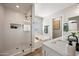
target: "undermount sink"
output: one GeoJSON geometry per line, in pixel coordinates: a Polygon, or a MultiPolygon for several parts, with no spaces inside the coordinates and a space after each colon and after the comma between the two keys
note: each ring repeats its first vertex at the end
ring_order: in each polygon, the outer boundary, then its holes
{"type": "Polygon", "coordinates": [[[63,44],[61,45],[65,44],[69,43],[61,40],[57,40],[55,41],[51,41],[51,43],[56,45],[56,44],[58,45],[63,44]]]}
{"type": "Polygon", "coordinates": [[[60,53],[63,52],[61,53],[66,53],[66,46],[68,43],[61,40],[57,40],[59,41],[51,42],[51,43],[53,47],[53,49],[54,49],[60,53]]]}
{"type": "Polygon", "coordinates": [[[67,46],[68,42],[67,41],[63,41],[63,40],[58,39],[56,40],[51,40],[44,43],[44,45],[57,52],[61,55],[66,55],[67,51],[67,46]]]}
{"type": "MultiPolygon", "coordinates": [[[[52,56],[68,56],[68,41],[64,40],[61,40],[61,37],[59,38],[47,41],[43,43],[43,49],[45,52],[45,54],[43,55],[52,56]]],[[[79,54],[79,52],[76,51],[75,55],[78,56],[79,54]]]]}

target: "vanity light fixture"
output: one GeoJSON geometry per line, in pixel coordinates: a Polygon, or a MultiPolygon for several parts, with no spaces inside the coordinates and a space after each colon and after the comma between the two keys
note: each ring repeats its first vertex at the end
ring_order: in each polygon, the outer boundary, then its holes
{"type": "Polygon", "coordinates": [[[17,5],[16,4],[16,8],[19,8],[21,6],[17,5]]]}

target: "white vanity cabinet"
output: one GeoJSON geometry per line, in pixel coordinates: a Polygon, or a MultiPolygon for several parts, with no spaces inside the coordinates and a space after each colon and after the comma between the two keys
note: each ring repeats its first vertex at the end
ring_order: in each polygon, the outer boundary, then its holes
{"type": "Polygon", "coordinates": [[[62,55],[57,52],[48,47],[44,45],[43,46],[43,55],[46,56],[60,56],[62,55]]]}
{"type": "Polygon", "coordinates": [[[60,40],[58,39],[62,39],[60,38],[62,37],[58,38],[55,40],[51,40],[44,42],[42,47],[43,51],[43,55],[50,56],[66,56],[67,52],[66,54],[66,46],[67,42],[60,40]]]}
{"type": "MultiPolygon", "coordinates": [[[[68,42],[66,41],[60,40],[58,40],[62,38],[58,38],[55,40],[56,39],[52,40],[51,40],[44,42],[42,48],[44,57],[45,56],[72,56],[74,55],[69,55],[68,52],[69,54],[67,47],[68,42]]],[[[75,51],[75,55],[74,56],[79,56],[79,52],[75,51]]],[[[72,50],[72,52],[73,52],[73,51],[72,50]]]]}

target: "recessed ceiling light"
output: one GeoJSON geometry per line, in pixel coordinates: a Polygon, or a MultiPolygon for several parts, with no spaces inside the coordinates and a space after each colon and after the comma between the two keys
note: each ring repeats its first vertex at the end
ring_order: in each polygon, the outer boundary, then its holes
{"type": "Polygon", "coordinates": [[[16,5],[16,8],[19,8],[19,5],[16,5]]]}

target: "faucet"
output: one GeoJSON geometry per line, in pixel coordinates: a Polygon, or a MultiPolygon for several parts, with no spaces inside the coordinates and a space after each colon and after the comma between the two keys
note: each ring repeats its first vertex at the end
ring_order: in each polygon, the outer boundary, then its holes
{"type": "Polygon", "coordinates": [[[73,46],[72,45],[72,42],[76,42],[76,51],[79,51],[79,47],[78,38],[75,34],[76,33],[71,33],[73,34],[68,36],[69,45],[73,46]],[[69,37],[74,37],[72,38],[69,37]],[[73,39],[74,38],[76,39],[73,39]]]}
{"type": "Polygon", "coordinates": [[[71,41],[69,42],[73,41],[78,43],[78,37],[74,34],[76,33],[71,33],[73,34],[68,36],[68,41],[71,41]],[[75,38],[76,38],[76,40],[74,39],[70,39],[71,36],[75,38]]]}

